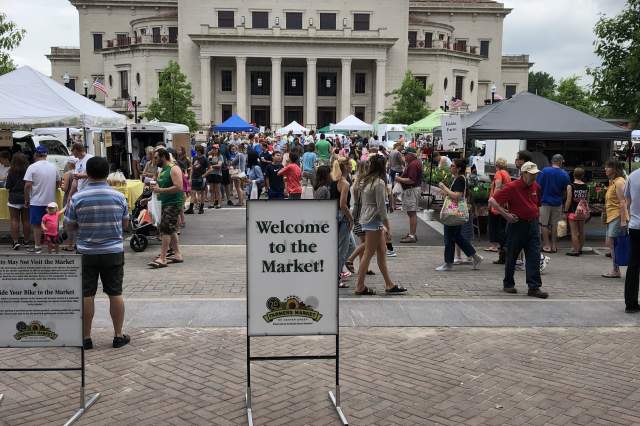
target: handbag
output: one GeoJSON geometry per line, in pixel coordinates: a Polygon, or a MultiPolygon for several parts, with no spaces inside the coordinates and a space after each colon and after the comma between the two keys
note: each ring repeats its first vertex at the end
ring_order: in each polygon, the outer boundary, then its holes
{"type": "MultiPolygon", "coordinates": [[[[462,197],[457,200],[453,200],[447,195],[445,198],[440,214],[440,220],[444,225],[451,226],[459,226],[465,224],[469,219],[469,211],[466,200],[466,178],[465,181],[465,189],[462,197]]],[[[450,188],[454,185],[455,179],[450,188]]]]}
{"type": "Polygon", "coordinates": [[[624,234],[614,238],[614,256],[615,264],[619,266],[628,266],[630,258],[631,252],[631,243],[629,234],[626,231],[624,234]]]}

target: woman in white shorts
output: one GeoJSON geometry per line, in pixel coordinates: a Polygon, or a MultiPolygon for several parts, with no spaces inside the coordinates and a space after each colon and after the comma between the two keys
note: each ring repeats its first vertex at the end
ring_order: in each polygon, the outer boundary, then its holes
{"type": "Polygon", "coordinates": [[[10,232],[12,240],[12,248],[17,251],[21,245],[27,244],[30,236],[30,227],[28,210],[25,206],[24,191],[24,178],[28,163],[27,159],[22,153],[15,153],[12,158],[5,185],[8,192],[8,205],[10,216],[10,232]],[[23,239],[20,238],[20,223],[22,223],[23,233],[23,239]]]}

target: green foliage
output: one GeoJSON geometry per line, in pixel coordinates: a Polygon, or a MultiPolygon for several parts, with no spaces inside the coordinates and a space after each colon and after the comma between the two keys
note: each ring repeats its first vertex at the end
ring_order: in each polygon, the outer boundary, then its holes
{"type": "Polygon", "coordinates": [[[385,95],[388,96],[394,96],[394,101],[392,107],[384,112],[382,118],[382,123],[401,124],[411,124],[425,117],[431,112],[425,98],[432,95],[432,86],[429,86],[425,89],[420,82],[416,80],[409,70],[405,76],[400,88],[385,95]]]}
{"type": "Polygon", "coordinates": [[[596,105],[592,97],[590,92],[579,84],[580,76],[572,76],[560,80],[555,93],[550,99],[591,115],[596,115],[596,105]]]}
{"type": "Polygon", "coordinates": [[[15,23],[8,20],[6,14],[0,12],[0,75],[13,71],[16,67],[8,52],[19,46],[26,33],[25,29],[18,29],[15,23]]]}
{"type": "Polygon", "coordinates": [[[191,86],[175,61],[170,61],[166,68],[160,73],[159,82],[158,97],[152,99],[144,115],[149,119],[183,124],[188,126],[191,131],[198,130],[198,125],[195,118],[195,114],[190,108],[192,105],[192,97],[191,86]]]}
{"type": "Polygon", "coordinates": [[[601,16],[594,29],[596,39],[594,43],[596,53],[600,58],[602,62],[600,66],[587,70],[593,78],[593,90],[595,97],[615,115],[630,119],[633,125],[640,125],[640,0],[627,0],[627,5],[621,13],[614,17],[601,16]]]}
{"type": "Polygon", "coordinates": [[[551,99],[554,95],[556,90],[556,82],[554,77],[547,73],[539,71],[540,72],[529,72],[528,85],[529,89],[527,90],[531,93],[544,97],[551,99]]]}

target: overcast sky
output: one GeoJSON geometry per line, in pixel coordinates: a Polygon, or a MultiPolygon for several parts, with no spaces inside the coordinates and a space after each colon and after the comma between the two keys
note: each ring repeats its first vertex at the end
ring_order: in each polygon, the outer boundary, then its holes
{"type": "MultiPolygon", "coordinates": [[[[517,54],[528,53],[536,71],[546,71],[559,78],[575,74],[584,75],[585,67],[595,65],[599,62],[593,52],[593,27],[600,13],[615,15],[625,5],[625,0],[503,0],[505,6],[515,9],[505,20],[504,31],[503,50],[505,54],[517,54]]],[[[21,27],[27,29],[27,35],[21,46],[13,52],[14,60],[21,65],[29,65],[48,75],[50,74],[50,64],[44,55],[48,53],[50,46],[78,46],[78,13],[68,0],[0,0],[0,10],[4,12],[21,27]]]]}

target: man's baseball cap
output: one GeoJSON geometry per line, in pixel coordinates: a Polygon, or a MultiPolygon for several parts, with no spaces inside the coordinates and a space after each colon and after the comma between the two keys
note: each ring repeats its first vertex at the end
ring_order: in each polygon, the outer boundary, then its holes
{"type": "Polygon", "coordinates": [[[520,169],[522,173],[537,174],[540,172],[536,164],[532,162],[527,162],[522,165],[521,169],[520,169]]]}
{"type": "Polygon", "coordinates": [[[36,149],[36,153],[39,154],[44,155],[48,154],[48,150],[45,146],[41,145],[39,145],[36,149]]]}
{"type": "Polygon", "coordinates": [[[57,203],[55,202],[50,202],[47,206],[47,208],[53,208],[57,209],[58,207],[57,203]]]}
{"type": "Polygon", "coordinates": [[[552,156],[552,163],[563,163],[564,161],[564,159],[562,155],[560,154],[556,154],[552,156]]]}

